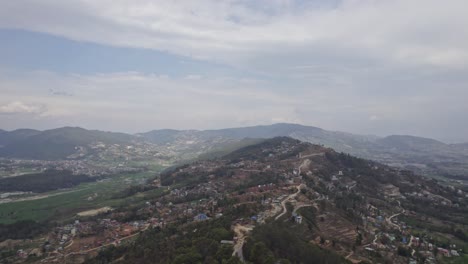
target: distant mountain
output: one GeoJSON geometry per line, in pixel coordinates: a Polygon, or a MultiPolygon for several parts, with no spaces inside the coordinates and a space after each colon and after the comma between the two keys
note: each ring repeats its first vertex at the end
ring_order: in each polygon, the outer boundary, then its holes
{"type": "Polygon", "coordinates": [[[40,131],[31,129],[20,129],[12,131],[11,132],[3,130],[0,130],[0,146],[4,146],[4,145],[12,142],[19,141],[26,139],[26,138],[37,134],[41,132],[40,131]]]}
{"type": "Polygon", "coordinates": [[[5,157],[29,159],[42,159],[46,160],[63,159],[75,153],[77,147],[87,145],[98,142],[102,142],[106,144],[118,144],[129,143],[137,138],[134,136],[122,133],[105,132],[94,130],[88,130],[76,127],[65,127],[46,131],[26,130],[17,130],[10,132],[2,133],[2,146],[0,149],[0,156],[5,157]]]}
{"type": "Polygon", "coordinates": [[[250,144],[257,143],[262,139],[284,136],[332,148],[339,152],[345,152],[363,158],[370,159],[390,165],[410,169],[419,173],[446,176],[459,179],[468,177],[468,143],[462,144],[448,144],[432,139],[403,135],[394,135],[386,137],[380,137],[369,135],[359,135],[335,131],[330,131],[315,127],[292,124],[282,123],[278,124],[214,130],[175,130],[171,129],[155,130],[134,135],[83,129],[74,127],[67,127],[43,131],[24,129],[12,131],[0,131],[0,157],[7,157],[29,159],[65,159],[76,152],[77,147],[88,146],[93,143],[100,142],[107,144],[126,144],[130,145],[136,142],[142,142],[164,156],[174,161],[191,160],[198,157],[206,158],[222,155],[250,144]]]}
{"type": "Polygon", "coordinates": [[[446,144],[437,140],[413,136],[401,135],[394,135],[386,137],[380,137],[369,135],[358,135],[344,132],[330,131],[315,127],[292,124],[281,123],[271,125],[213,130],[157,130],[144,133],[138,135],[156,144],[179,145],[189,142],[193,146],[211,146],[216,144],[220,147],[222,143],[233,142],[245,138],[270,138],[282,136],[290,137],[315,144],[318,144],[333,148],[337,151],[351,154],[360,157],[374,160],[395,166],[407,168],[417,172],[468,178],[468,144],[446,144]]]}
{"type": "Polygon", "coordinates": [[[143,137],[151,142],[158,144],[164,144],[173,142],[178,137],[185,133],[189,132],[190,131],[185,131],[170,129],[163,129],[159,130],[154,130],[149,132],[138,134],[139,136],[143,137]]]}
{"type": "Polygon", "coordinates": [[[445,149],[450,147],[450,146],[442,142],[432,139],[425,138],[405,135],[393,135],[377,140],[377,144],[388,148],[397,150],[402,151],[414,151],[431,150],[439,148],[440,149],[445,149]]]}
{"type": "Polygon", "coordinates": [[[468,143],[460,143],[458,144],[452,144],[451,147],[453,147],[453,148],[463,152],[464,153],[468,156],[468,143]]]}

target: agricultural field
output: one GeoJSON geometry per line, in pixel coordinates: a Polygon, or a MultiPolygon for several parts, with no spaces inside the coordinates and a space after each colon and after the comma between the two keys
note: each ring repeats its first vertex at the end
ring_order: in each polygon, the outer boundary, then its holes
{"type": "MultiPolygon", "coordinates": [[[[23,220],[33,220],[41,222],[47,220],[65,220],[73,216],[79,212],[106,206],[114,207],[125,203],[127,198],[117,198],[117,194],[130,186],[144,183],[147,179],[155,177],[164,167],[155,165],[150,167],[149,171],[138,173],[117,175],[104,180],[88,183],[83,183],[74,188],[66,190],[58,190],[45,193],[35,197],[28,197],[18,201],[0,204],[0,223],[5,224],[9,224],[23,220]]],[[[139,200],[134,197],[133,200],[139,200]]],[[[144,196],[139,198],[144,199],[144,196]]]]}

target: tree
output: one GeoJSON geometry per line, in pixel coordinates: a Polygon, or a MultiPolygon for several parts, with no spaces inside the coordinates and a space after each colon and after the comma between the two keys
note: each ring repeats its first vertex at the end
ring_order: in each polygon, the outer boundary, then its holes
{"type": "Polygon", "coordinates": [[[263,242],[257,242],[252,249],[251,252],[250,257],[251,255],[251,260],[256,263],[263,263],[265,264],[270,263],[274,263],[274,257],[272,253],[268,248],[263,242]]]}
{"type": "Polygon", "coordinates": [[[355,244],[358,246],[360,246],[362,243],[363,238],[361,233],[358,233],[357,237],[356,238],[355,244]]]}
{"type": "Polygon", "coordinates": [[[399,246],[397,251],[400,256],[408,257],[411,256],[411,253],[408,248],[401,246],[399,246]]]}
{"type": "Polygon", "coordinates": [[[323,244],[325,243],[325,239],[322,237],[320,237],[320,244],[324,245],[323,244]]]}

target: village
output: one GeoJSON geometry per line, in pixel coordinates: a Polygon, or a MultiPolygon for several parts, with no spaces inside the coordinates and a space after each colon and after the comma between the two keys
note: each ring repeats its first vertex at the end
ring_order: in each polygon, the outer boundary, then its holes
{"type": "MultiPolygon", "coordinates": [[[[106,247],[131,242],[139,233],[151,228],[165,228],[175,223],[186,224],[220,218],[233,208],[249,207],[250,214],[233,221],[232,226],[235,236],[230,240],[218,241],[233,246],[233,254],[243,260],[242,246],[252,229],[269,221],[289,222],[294,226],[304,226],[313,221],[318,229],[311,231],[311,242],[321,247],[334,250],[353,263],[372,260],[376,255],[393,257],[396,263],[415,263],[423,258],[425,263],[437,263],[438,256],[458,258],[463,252],[455,243],[442,246],[431,243],[434,239],[401,220],[416,214],[402,206],[408,198],[424,200],[438,206],[457,207],[451,200],[424,190],[420,192],[400,193],[399,188],[391,184],[381,185],[375,198],[370,197],[345,210],[349,216],[339,209],[347,206],[347,197],[361,197],[360,178],[345,170],[334,171],[325,177],[319,177],[320,168],[317,161],[324,158],[328,151],[321,148],[303,148],[294,144],[284,144],[257,154],[264,158],[249,159],[233,157],[227,160],[212,160],[195,162],[180,167],[154,180],[151,184],[163,190],[164,195],[147,201],[129,217],[129,211],[110,208],[89,213],[78,214],[74,222],[55,228],[43,240],[40,248],[19,249],[16,257],[24,259],[32,254],[41,258],[41,263],[60,263],[67,259],[76,259],[80,256],[93,257],[106,247]],[[315,219],[311,219],[300,212],[308,208],[314,211],[315,219]]],[[[454,192],[462,202],[467,195],[454,188],[454,192]]]]}

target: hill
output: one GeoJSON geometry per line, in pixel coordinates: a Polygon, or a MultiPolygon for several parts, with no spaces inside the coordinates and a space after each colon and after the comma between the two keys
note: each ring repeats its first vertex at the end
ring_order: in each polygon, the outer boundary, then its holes
{"type": "Polygon", "coordinates": [[[3,146],[12,142],[20,141],[37,134],[41,132],[40,131],[31,129],[19,129],[17,130],[11,131],[11,132],[3,130],[0,130],[0,146],[3,146]]]}
{"type": "Polygon", "coordinates": [[[134,135],[99,131],[68,127],[42,131],[22,129],[9,132],[0,130],[0,157],[53,160],[62,159],[75,159],[89,156],[97,150],[89,147],[99,141],[107,146],[115,144],[133,146],[140,144],[140,154],[147,155],[149,159],[155,155],[164,160],[171,163],[176,163],[194,159],[220,156],[244,146],[258,142],[262,139],[285,136],[324,146],[359,157],[370,159],[390,165],[412,170],[418,173],[433,176],[444,176],[456,179],[468,179],[468,144],[446,144],[436,140],[414,136],[398,135],[383,137],[360,135],[334,131],[329,131],[316,127],[282,123],[272,125],[222,129],[216,130],[175,130],[171,129],[155,130],[134,135]]]}
{"type": "Polygon", "coordinates": [[[329,131],[315,127],[283,123],[274,125],[224,129],[216,130],[158,130],[140,134],[139,135],[154,143],[159,144],[158,135],[164,135],[164,144],[178,146],[182,150],[188,141],[193,149],[216,145],[220,146],[221,143],[234,142],[244,138],[269,138],[281,136],[291,137],[299,140],[330,147],[338,151],[348,153],[360,157],[370,159],[394,166],[410,169],[419,173],[460,178],[468,178],[468,148],[466,144],[446,144],[436,140],[413,136],[397,135],[383,137],[360,135],[334,131],[329,131]]]}
{"type": "Polygon", "coordinates": [[[105,132],[94,130],[88,130],[76,127],[65,127],[46,131],[24,130],[16,130],[11,132],[7,132],[2,134],[3,147],[0,148],[0,156],[12,158],[52,160],[59,159],[64,159],[76,153],[79,147],[86,147],[94,143],[101,142],[105,144],[129,144],[138,139],[131,135],[121,133],[105,132]]]}
{"type": "MultiPolygon", "coordinates": [[[[443,258],[439,253],[450,248],[448,241],[463,251],[468,249],[467,228],[468,205],[464,197],[466,191],[441,186],[435,181],[424,178],[407,171],[398,170],[375,162],[358,158],[323,147],[285,137],[278,137],[239,149],[217,159],[201,160],[169,170],[161,174],[160,181],[169,191],[164,195],[148,202],[144,208],[135,207],[121,210],[105,217],[131,215],[136,219],[154,219],[158,226],[145,232],[133,243],[108,248],[86,263],[114,262],[123,263],[149,263],[156,258],[162,263],[187,263],[191,261],[205,263],[260,263],[407,263],[412,259],[422,262],[427,259],[435,261],[443,258]]],[[[454,260],[462,260],[454,254],[454,260]]]]}

